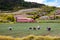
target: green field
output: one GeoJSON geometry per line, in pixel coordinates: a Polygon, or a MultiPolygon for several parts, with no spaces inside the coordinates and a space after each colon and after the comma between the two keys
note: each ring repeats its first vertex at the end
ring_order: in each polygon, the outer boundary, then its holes
{"type": "Polygon", "coordinates": [[[31,34],[34,34],[34,35],[47,35],[47,34],[52,36],[60,36],[60,23],[15,23],[15,24],[0,24],[0,35],[4,35],[4,36],[23,37],[23,36],[26,36],[31,34]],[[41,29],[40,30],[28,30],[29,27],[37,27],[38,25],[41,26],[41,29]],[[50,32],[47,31],[47,27],[51,27],[53,29],[50,32]],[[8,28],[9,26],[12,26],[13,30],[12,31],[8,30],[8,28]],[[49,33],[49,34],[48,34],[49,33]]]}

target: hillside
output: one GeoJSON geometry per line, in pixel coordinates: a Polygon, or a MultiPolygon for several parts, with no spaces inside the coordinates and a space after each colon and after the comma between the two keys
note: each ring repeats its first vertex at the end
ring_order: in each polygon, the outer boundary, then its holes
{"type": "Polygon", "coordinates": [[[23,9],[12,13],[14,14],[18,14],[27,13],[36,12],[40,10],[40,8],[31,8],[27,9],[23,9]]]}
{"type": "Polygon", "coordinates": [[[42,4],[31,2],[26,2],[23,0],[0,0],[0,11],[16,11],[21,9],[32,8],[38,8],[46,5],[42,4]]]}
{"type": "Polygon", "coordinates": [[[20,15],[24,16],[22,17],[26,16],[27,18],[31,18],[35,20],[39,21],[43,19],[44,20],[50,20],[59,19],[60,21],[60,14],[58,12],[57,15],[58,13],[57,17],[55,14],[57,9],[59,9],[60,11],[60,8],[52,6],[49,6],[42,4],[31,2],[26,2],[23,0],[1,0],[0,3],[0,21],[3,22],[8,22],[13,21],[11,22],[15,21],[16,18],[14,19],[15,14],[20,15]],[[3,5],[2,6],[2,4],[3,4],[3,5]],[[4,15],[4,13],[5,13],[5,14],[4,15]],[[8,14],[9,14],[9,15],[8,16],[8,14]]]}

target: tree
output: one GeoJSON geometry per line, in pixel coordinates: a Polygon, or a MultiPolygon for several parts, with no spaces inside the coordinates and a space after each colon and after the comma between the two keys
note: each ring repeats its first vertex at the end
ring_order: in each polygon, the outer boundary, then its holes
{"type": "Polygon", "coordinates": [[[16,10],[14,8],[22,7],[25,8],[37,8],[42,6],[46,6],[43,4],[41,4],[33,2],[26,2],[23,0],[0,0],[0,10],[7,11],[16,10]]]}
{"type": "Polygon", "coordinates": [[[0,0],[0,10],[4,10],[5,11],[10,10],[14,10],[12,9],[16,6],[20,6],[18,5],[23,4],[21,3],[25,1],[23,0],[0,0]]]}

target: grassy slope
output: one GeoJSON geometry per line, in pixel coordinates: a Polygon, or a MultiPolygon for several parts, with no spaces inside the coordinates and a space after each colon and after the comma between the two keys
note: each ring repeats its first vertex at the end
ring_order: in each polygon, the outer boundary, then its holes
{"type": "Polygon", "coordinates": [[[0,35],[5,35],[17,37],[21,37],[26,36],[31,34],[40,35],[44,35],[49,33],[48,32],[46,29],[47,27],[51,27],[52,29],[52,31],[48,34],[50,35],[54,36],[52,35],[60,35],[60,23],[17,23],[15,24],[0,24],[0,35]],[[28,30],[29,27],[34,27],[38,26],[39,24],[41,26],[41,30],[28,30]],[[13,30],[11,31],[8,30],[8,27],[11,26],[13,27],[13,30]]]}

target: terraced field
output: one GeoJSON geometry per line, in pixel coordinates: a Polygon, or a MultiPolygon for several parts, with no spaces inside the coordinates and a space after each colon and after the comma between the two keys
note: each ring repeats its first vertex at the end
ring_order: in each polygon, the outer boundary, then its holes
{"type": "Polygon", "coordinates": [[[47,35],[56,36],[60,36],[60,23],[19,23],[11,24],[7,24],[3,23],[5,24],[0,24],[0,35],[9,36],[17,37],[21,37],[26,36],[31,34],[36,35],[47,35]],[[39,25],[41,29],[39,30],[29,30],[29,27],[37,27],[39,25]],[[51,27],[52,29],[49,33],[47,30],[47,27],[51,27]],[[9,28],[10,26],[14,29],[10,31],[9,29],[8,31],[8,26],[9,28]]]}

